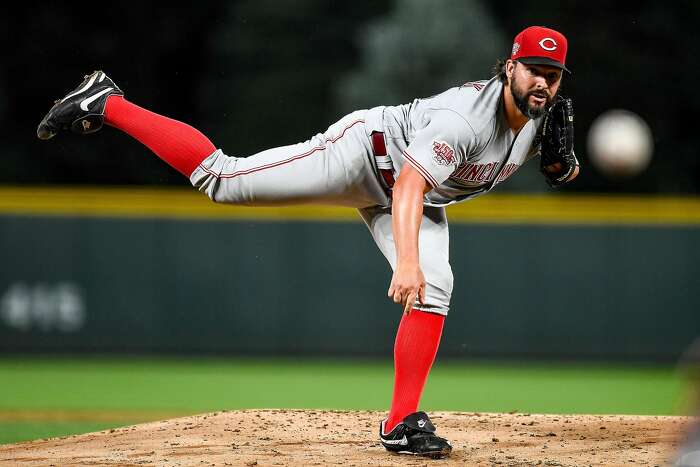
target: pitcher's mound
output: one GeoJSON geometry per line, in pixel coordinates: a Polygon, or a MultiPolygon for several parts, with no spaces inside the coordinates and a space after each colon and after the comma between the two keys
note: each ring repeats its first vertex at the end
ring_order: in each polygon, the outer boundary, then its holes
{"type": "Polygon", "coordinates": [[[685,417],[499,414],[447,412],[435,412],[430,415],[440,434],[452,442],[454,450],[450,459],[434,461],[428,459],[387,453],[378,443],[378,426],[383,413],[362,411],[358,412],[291,410],[246,410],[220,412],[138,425],[83,435],[0,446],[0,465],[107,465],[132,466],[155,465],[181,466],[236,465],[431,465],[541,465],[545,466],[620,465],[666,465],[693,419],[685,417]]]}

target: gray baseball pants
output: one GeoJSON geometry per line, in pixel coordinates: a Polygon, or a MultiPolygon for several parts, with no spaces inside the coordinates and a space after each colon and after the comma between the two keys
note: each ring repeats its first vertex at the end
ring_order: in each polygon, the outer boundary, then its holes
{"type": "MultiPolygon", "coordinates": [[[[215,202],[254,206],[301,204],[318,204],[348,206],[357,208],[379,248],[394,270],[396,266],[396,256],[391,217],[391,200],[378,172],[370,138],[372,131],[383,131],[381,108],[353,112],[305,142],[266,150],[248,157],[231,157],[218,150],[203,161],[191,175],[190,180],[193,186],[204,192],[215,202]]],[[[446,315],[448,311],[453,281],[449,258],[449,238],[447,218],[443,207],[424,206],[419,238],[420,265],[426,280],[426,298],[423,304],[415,303],[415,309],[446,315]]]]}

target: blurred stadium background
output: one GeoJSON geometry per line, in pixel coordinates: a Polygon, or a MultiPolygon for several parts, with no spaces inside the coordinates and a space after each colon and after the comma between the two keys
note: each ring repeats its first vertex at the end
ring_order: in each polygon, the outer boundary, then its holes
{"type": "Polygon", "coordinates": [[[356,108],[405,102],[472,80],[489,78],[496,59],[507,56],[513,35],[529,24],[558,28],[569,37],[568,76],[561,91],[573,98],[577,117],[577,152],[584,168],[577,181],[558,191],[549,190],[532,162],[490,196],[450,208],[452,259],[456,288],[437,363],[423,397],[426,410],[509,411],[572,413],[678,414],[684,412],[684,379],[675,364],[700,331],[700,199],[700,160],[688,119],[699,106],[693,32],[700,14],[700,2],[640,2],[595,8],[588,2],[441,0],[382,0],[365,2],[242,0],[207,2],[198,8],[160,3],[111,5],[108,12],[35,2],[15,3],[0,19],[5,61],[0,70],[0,118],[3,137],[0,175],[0,443],[78,432],[202,411],[260,407],[386,409],[391,395],[391,347],[401,311],[384,298],[391,273],[354,210],[331,208],[245,209],[212,205],[173,170],[132,139],[109,129],[85,139],[63,134],[48,144],[35,139],[36,125],[54,100],[94,69],[104,69],[135,103],[196,126],[229,154],[242,155],[303,140],[356,108]],[[652,130],[655,148],[650,166],[636,177],[611,178],[589,163],[586,134],[595,118],[609,109],[625,109],[642,117],[652,130]]]}

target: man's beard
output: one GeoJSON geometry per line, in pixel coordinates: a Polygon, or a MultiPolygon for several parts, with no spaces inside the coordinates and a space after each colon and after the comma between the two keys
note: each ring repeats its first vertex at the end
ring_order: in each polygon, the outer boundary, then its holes
{"type": "Polygon", "coordinates": [[[534,91],[528,92],[522,91],[518,88],[516,79],[514,75],[511,81],[510,86],[512,96],[517,107],[523,115],[531,119],[535,119],[543,116],[551,104],[551,99],[549,95],[546,91],[534,91]],[[537,97],[544,97],[546,102],[541,106],[529,105],[529,97],[534,94],[537,97]]]}

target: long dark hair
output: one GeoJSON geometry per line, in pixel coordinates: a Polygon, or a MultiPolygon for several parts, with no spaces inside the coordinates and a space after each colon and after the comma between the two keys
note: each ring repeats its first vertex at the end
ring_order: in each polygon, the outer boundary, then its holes
{"type": "Polygon", "coordinates": [[[492,70],[493,74],[498,77],[499,81],[500,81],[504,84],[507,84],[506,65],[507,59],[503,58],[497,59],[497,61],[492,70]]]}

